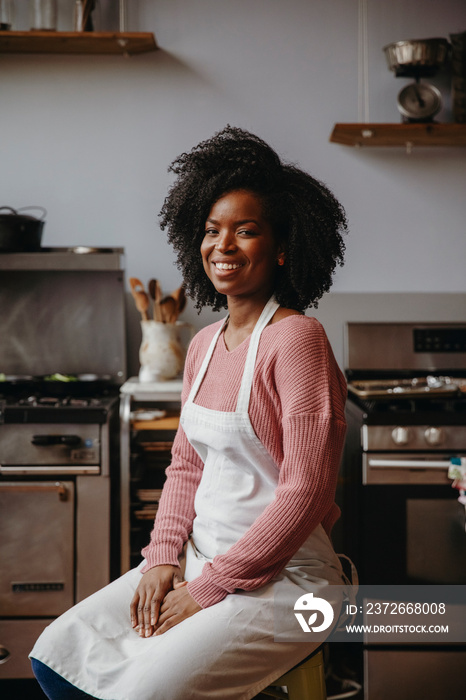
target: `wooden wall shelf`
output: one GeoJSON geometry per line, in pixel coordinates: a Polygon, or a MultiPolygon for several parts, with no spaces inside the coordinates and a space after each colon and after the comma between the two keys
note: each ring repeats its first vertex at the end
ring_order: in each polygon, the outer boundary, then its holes
{"type": "Polygon", "coordinates": [[[153,34],[148,32],[72,32],[50,31],[34,31],[0,31],[0,53],[69,54],[107,54],[131,55],[153,51],[158,48],[153,34]]]}
{"type": "Polygon", "coordinates": [[[396,147],[404,147],[409,150],[416,146],[466,146],[466,124],[449,123],[409,124],[363,123],[336,123],[330,137],[331,142],[349,146],[396,147]]]}

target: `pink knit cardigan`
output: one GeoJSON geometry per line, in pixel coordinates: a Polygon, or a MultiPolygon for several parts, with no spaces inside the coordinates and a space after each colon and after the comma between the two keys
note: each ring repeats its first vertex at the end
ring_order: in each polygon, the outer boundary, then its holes
{"type": "MultiPolygon", "coordinates": [[[[215,604],[236,589],[253,590],[264,585],[279,573],[320,522],[328,534],[340,513],[334,501],[337,476],[346,429],[344,410],[347,383],[337,365],[323,328],[316,319],[300,315],[292,315],[267,326],[261,335],[255,369],[249,411],[255,433],[279,467],[279,480],[274,499],[244,535],[226,552],[205,565],[200,576],[189,582],[188,591],[202,608],[215,604]]],[[[142,552],[147,562],[142,572],[161,564],[178,565],[178,557],[192,530],[195,494],[202,475],[203,464],[180,427],[174,441],[171,464],[166,471],[166,480],[150,543],[142,552]]],[[[249,343],[249,337],[230,353],[221,335],[194,403],[219,411],[234,411],[249,343]]],[[[190,345],[185,367],[182,403],[186,400],[212,338],[222,322],[217,322],[200,331],[190,345]]]]}

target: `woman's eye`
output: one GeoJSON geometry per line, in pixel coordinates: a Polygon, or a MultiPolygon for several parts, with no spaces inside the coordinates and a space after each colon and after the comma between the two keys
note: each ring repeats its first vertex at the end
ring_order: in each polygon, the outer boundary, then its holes
{"type": "Polygon", "coordinates": [[[205,235],[215,235],[219,232],[215,229],[206,229],[205,231],[205,235]]]}
{"type": "Polygon", "coordinates": [[[256,232],[252,230],[247,229],[241,230],[237,232],[241,235],[249,236],[253,236],[256,235],[256,232]]]}

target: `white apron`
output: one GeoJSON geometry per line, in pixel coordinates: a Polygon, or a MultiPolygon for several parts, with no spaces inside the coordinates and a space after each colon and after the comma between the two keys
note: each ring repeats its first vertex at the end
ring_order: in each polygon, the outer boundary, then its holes
{"type": "MultiPolygon", "coordinates": [[[[340,563],[323,528],[319,524],[282,573],[266,585],[252,592],[239,591],[190,617],[160,636],[142,639],[130,626],[129,605],[141,576],[142,564],[70,610],[51,624],[39,638],[31,654],[85,692],[102,700],[203,700],[207,697],[220,700],[248,700],[280,675],[309,654],[319,643],[274,641],[274,621],[281,601],[295,600],[308,591],[318,592],[335,584],[334,599],[326,595],[338,613],[341,602],[342,571],[340,563]],[[281,593],[273,599],[278,586],[281,593]]],[[[185,578],[189,581],[198,576],[206,562],[227,551],[247,530],[273,499],[278,482],[278,467],[255,434],[247,414],[260,335],[279,305],[271,299],[264,308],[251,337],[235,412],[220,412],[196,405],[194,401],[223,327],[215,334],[182,412],[181,422],[188,439],[204,462],[203,475],[196,494],[192,540],[187,549],[185,578]]],[[[297,624],[288,609],[284,611],[291,626],[297,624]]]]}

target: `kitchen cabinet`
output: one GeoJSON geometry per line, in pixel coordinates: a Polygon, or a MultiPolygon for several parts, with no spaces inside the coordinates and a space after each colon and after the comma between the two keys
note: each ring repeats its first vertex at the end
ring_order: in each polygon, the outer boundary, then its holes
{"type": "Polygon", "coordinates": [[[120,519],[121,545],[120,560],[122,573],[135,566],[141,561],[140,549],[148,543],[165,477],[165,469],[170,463],[173,440],[179,423],[182,383],[181,379],[150,383],[142,383],[136,378],[131,378],[120,387],[120,519]],[[156,415],[163,412],[163,416],[156,415]]]}
{"type": "Polygon", "coordinates": [[[349,146],[396,147],[406,147],[408,151],[415,146],[430,147],[428,146],[461,147],[466,146],[466,124],[452,123],[432,123],[402,123],[398,124],[376,123],[336,123],[330,137],[331,142],[349,146]]]}
{"type": "Polygon", "coordinates": [[[127,56],[158,50],[154,35],[148,32],[86,32],[32,31],[0,31],[0,53],[69,54],[118,54],[127,56]]]}

